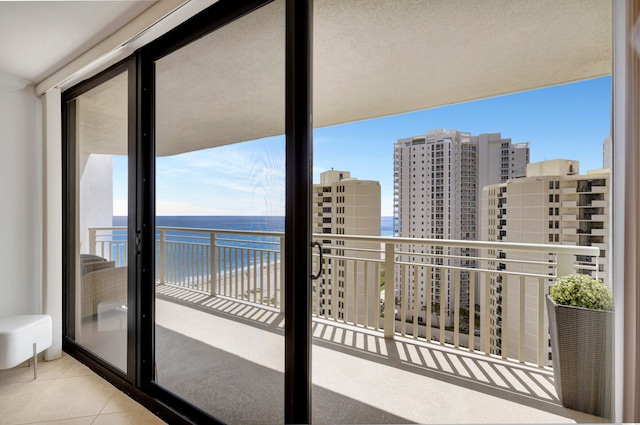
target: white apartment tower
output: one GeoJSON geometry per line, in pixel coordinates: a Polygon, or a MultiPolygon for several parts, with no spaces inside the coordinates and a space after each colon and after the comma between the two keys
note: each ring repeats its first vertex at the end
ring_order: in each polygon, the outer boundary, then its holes
{"type": "MultiPolygon", "coordinates": [[[[369,259],[380,260],[380,244],[330,239],[320,239],[323,246],[324,264],[322,277],[314,281],[313,310],[318,316],[362,324],[373,325],[380,316],[379,299],[380,271],[378,262],[363,261],[359,259],[369,259]]],[[[348,171],[329,170],[321,173],[320,183],[313,186],[313,206],[312,219],[313,233],[343,235],[357,235],[380,236],[381,222],[381,193],[379,181],[361,180],[351,177],[348,171]]],[[[314,262],[314,270],[318,270],[317,263],[314,262]]]]}
{"type": "MultiPolygon", "coordinates": [[[[482,196],[483,224],[481,232],[483,240],[520,243],[595,246],[600,248],[598,263],[598,277],[607,283],[608,268],[610,171],[606,169],[590,171],[585,175],[579,175],[579,161],[565,160],[552,160],[529,164],[527,170],[527,177],[485,187],[482,196]]],[[[488,306],[482,298],[481,311],[489,310],[490,341],[492,353],[510,357],[516,355],[518,348],[518,323],[520,288],[524,287],[525,311],[525,361],[537,362],[540,283],[539,279],[527,280],[521,287],[518,276],[505,273],[495,273],[482,285],[489,285],[488,306]]],[[[526,261],[554,261],[554,258],[545,258],[540,254],[505,252],[497,250],[486,255],[497,259],[488,263],[488,268],[508,272],[524,272],[541,275],[555,273],[551,264],[543,271],[539,265],[527,265],[526,261]]],[[[575,258],[575,264],[593,264],[594,258],[575,258]]],[[[547,349],[547,360],[549,355],[546,332],[542,343],[547,349]]],[[[593,270],[583,269],[579,273],[595,274],[593,270]]],[[[551,284],[551,279],[544,279],[544,286],[551,284]]]]}
{"type": "MultiPolygon", "coordinates": [[[[524,176],[529,158],[529,143],[512,144],[510,139],[503,139],[499,133],[475,135],[455,130],[431,130],[425,135],[401,139],[396,142],[394,150],[394,234],[398,237],[464,240],[476,240],[481,214],[478,203],[483,185],[503,182],[510,179],[524,176]]],[[[434,268],[431,279],[434,284],[432,294],[425,294],[424,285],[418,285],[421,294],[414,294],[412,288],[406,292],[409,305],[414,305],[414,296],[420,296],[418,301],[421,311],[429,299],[433,307],[444,301],[447,325],[453,322],[453,309],[451,305],[453,285],[453,270],[434,268]],[[445,289],[441,297],[441,287],[445,289]]],[[[424,245],[410,245],[400,247],[402,252],[415,253],[416,257],[407,254],[411,261],[448,266],[473,266],[473,262],[457,259],[435,258],[421,254],[466,256],[475,254],[459,249],[451,250],[435,245],[431,247],[430,252],[424,252],[424,245]]],[[[469,272],[461,272],[461,306],[469,308],[469,272]]],[[[413,288],[413,279],[427,279],[422,268],[417,277],[411,271],[409,278],[409,287],[413,288]]],[[[396,298],[400,299],[401,295],[399,287],[400,276],[396,276],[396,298]]]]}

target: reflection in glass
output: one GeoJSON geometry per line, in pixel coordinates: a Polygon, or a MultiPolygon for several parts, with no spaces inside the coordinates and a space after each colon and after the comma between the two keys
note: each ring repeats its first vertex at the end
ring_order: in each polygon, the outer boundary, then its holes
{"type": "Polygon", "coordinates": [[[125,372],[127,365],[127,234],[126,228],[127,202],[127,153],[128,141],[127,124],[127,73],[125,72],[82,95],[75,100],[76,121],[77,210],[76,273],[76,341],[125,372]],[[114,228],[118,224],[123,227],[114,228]]]}
{"type": "Polygon", "coordinates": [[[284,337],[282,259],[284,220],[285,155],[284,128],[284,1],[276,1],[156,61],[156,264],[155,341],[156,383],[226,423],[282,423],[284,400],[284,337]]]}

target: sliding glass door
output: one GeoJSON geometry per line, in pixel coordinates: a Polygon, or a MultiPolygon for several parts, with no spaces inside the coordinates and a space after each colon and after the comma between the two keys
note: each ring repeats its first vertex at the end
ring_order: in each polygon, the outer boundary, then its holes
{"type": "Polygon", "coordinates": [[[66,221],[69,238],[67,245],[67,269],[68,283],[67,300],[71,302],[72,310],[67,312],[67,335],[122,374],[131,373],[133,357],[130,348],[130,325],[134,319],[131,314],[130,283],[129,198],[129,148],[130,144],[129,91],[132,74],[127,62],[98,77],[75,97],[70,92],[65,110],[67,118],[67,208],[66,221]]]}
{"type": "Polygon", "coordinates": [[[285,86],[285,1],[279,0],[260,8],[154,61],[155,81],[155,384],[226,423],[282,423],[284,419],[284,271],[283,266],[285,198],[285,86]]]}
{"type": "Polygon", "coordinates": [[[222,0],[141,49],[125,61],[64,92],[65,129],[65,347],[126,392],[135,394],[169,423],[181,423],[185,417],[199,422],[250,423],[304,423],[310,421],[310,215],[311,152],[310,75],[310,2],[283,0],[222,0]]]}

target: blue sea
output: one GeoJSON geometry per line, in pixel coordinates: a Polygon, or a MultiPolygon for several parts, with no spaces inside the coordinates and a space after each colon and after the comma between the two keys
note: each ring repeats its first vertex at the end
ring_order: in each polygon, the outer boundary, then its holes
{"type": "MultiPolygon", "coordinates": [[[[156,216],[156,227],[220,230],[253,231],[260,232],[284,232],[285,219],[281,216],[156,216]]],[[[250,265],[261,259],[251,256],[250,251],[257,249],[262,252],[268,262],[274,261],[275,257],[270,257],[280,251],[280,238],[269,236],[252,236],[217,233],[216,246],[228,248],[222,250],[221,256],[225,257],[226,252],[228,258],[222,258],[224,270],[233,270],[239,267],[250,265]],[[239,257],[231,252],[241,252],[239,257]]],[[[181,250],[180,245],[200,246],[210,244],[210,233],[199,233],[191,231],[167,230],[165,234],[165,240],[172,243],[173,249],[182,256],[185,264],[193,262],[198,263],[196,268],[200,268],[203,258],[199,258],[200,254],[194,252],[181,250]]],[[[393,217],[382,217],[381,224],[381,237],[393,237],[393,217]]],[[[116,215],[113,219],[113,226],[126,226],[128,217],[116,215]]],[[[126,240],[126,232],[112,234],[112,239],[123,242],[126,240]]],[[[125,248],[126,244],[114,244],[114,249],[122,251],[118,254],[126,259],[125,248]]],[[[180,271],[186,276],[191,273],[187,271],[180,271]]],[[[157,231],[157,240],[159,240],[159,231],[157,231]]]]}
{"type": "MultiPolygon", "coordinates": [[[[245,230],[275,232],[284,232],[284,217],[280,216],[158,216],[156,219],[156,226],[230,230],[245,230]]],[[[387,237],[393,236],[393,217],[389,216],[381,217],[381,232],[380,236],[387,237]]],[[[127,217],[121,216],[115,216],[113,219],[113,226],[125,226],[127,223],[127,217]]]]}

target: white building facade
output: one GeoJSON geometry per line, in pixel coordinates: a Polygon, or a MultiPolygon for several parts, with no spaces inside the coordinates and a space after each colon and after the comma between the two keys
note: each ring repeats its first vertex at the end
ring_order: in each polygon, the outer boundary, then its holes
{"type": "MultiPolygon", "coordinates": [[[[323,272],[319,279],[314,281],[313,306],[315,312],[320,316],[362,324],[373,325],[380,317],[379,303],[371,301],[380,298],[380,244],[330,239],[321,239],[324,258],[323,272]]],[[[321,173],[320,183],[313,186],[313,214],[312,219],[313,233],[344,235],[359,235],[380,236],[381,224],[381,193],[379,181],[361,180],[351,177],[348,171],[331,170],[321,173]]],[[[314,262],[314,270],[318,270],[318,264],[314,262]]]]}
{"type": "MultiPolygon", "coordinates": [[[[401,139],[396,142],[394,150],[394,233],[397,237],[464,240],[477,240],[478,225],[481,220],[479,201],[483,185],[503,182],[509,179],[524,176],[529,158],[529,143],[512,144],[510,139],[504,139],[497,133],[473,136],[469,133],[455,130],[431,130],[425,135],[401,139]]],[[[473,266],[473,261],[445,257],[450,256],[473,256],[473,253],[458,249],[452,250],[434,245],[426,253],[423,245],[403,245],[400,249],[410,261],[446,266],[431,269],[433,288],[430,294],[426,294],[425,285],[413,285],[414,279],[425,280],[425,267],[408,275],[409,288],[405,297],[399,287],[400,276],[396,275],[396,301],[406,299],[410,305],[414,305],[414,296],[419,297],[418,304],[423,312],[428,301],[432,303],[431,311],[439,311],[441,303],[445,303],[445,321],[449,326],[453,320],[452,296],[453,270],[445,267],[473,266]],[[414,293],[414,287],[418,287],[420,294],[414,293]]],[[[461,275],[461,304],[465,309],[478,301],[469,299],[469,273],[463,271],[461,275]]],[[[429,320],[436,326],[441,318],[434,314],[429,320]]],[[[426,322],[428,318],[421,316],[418,321],[426,322]]]]}
{"type": "MultiPolygon", "coordinates": [[[[571,258],[573,264],[593,265],[597,259],[598,266],[597,277],[607,283],[609,250],[609,209],[610,173],[608,169],[594,170],[583,175],[579,175],[579,162],[570,160],[551,160],[528,165],[527,177],[485,187],[482,196],[483,220],[481,234],[483,240],[535,244],[549,244],[595,246],[600,249],[600,258],[571,258]]],[[[488,253],[487,257],[493,257],[497,260],[488,262],[488,268],[504,272],[494,274],[482,284],[489,285],[488,306],[483,298],[480,310],[489,309],[490,313],[489,325],[491,352],[511,358],[519,346],[518,331],[519,300],[523,297],[526,303],[524,333],[525,361],[536,362],[539,340],[538,332],[540,285],[546,286],[542,292],[546,294],[553,279],[540,279],[520,283],[519,272],[555,275],[555,259],[538,257],[525,253],[518,254],[511,250],[509,256],[500,251],[488,253]],[[546,271],[525,262],[544,260],[550,262],[546,271]]],[[[595,276],[596,272],[588,267],[577,271],[595,276]]],[[[547,358],[550,360],[547,340],[542,342],[547,349],[547,358]]]]}

